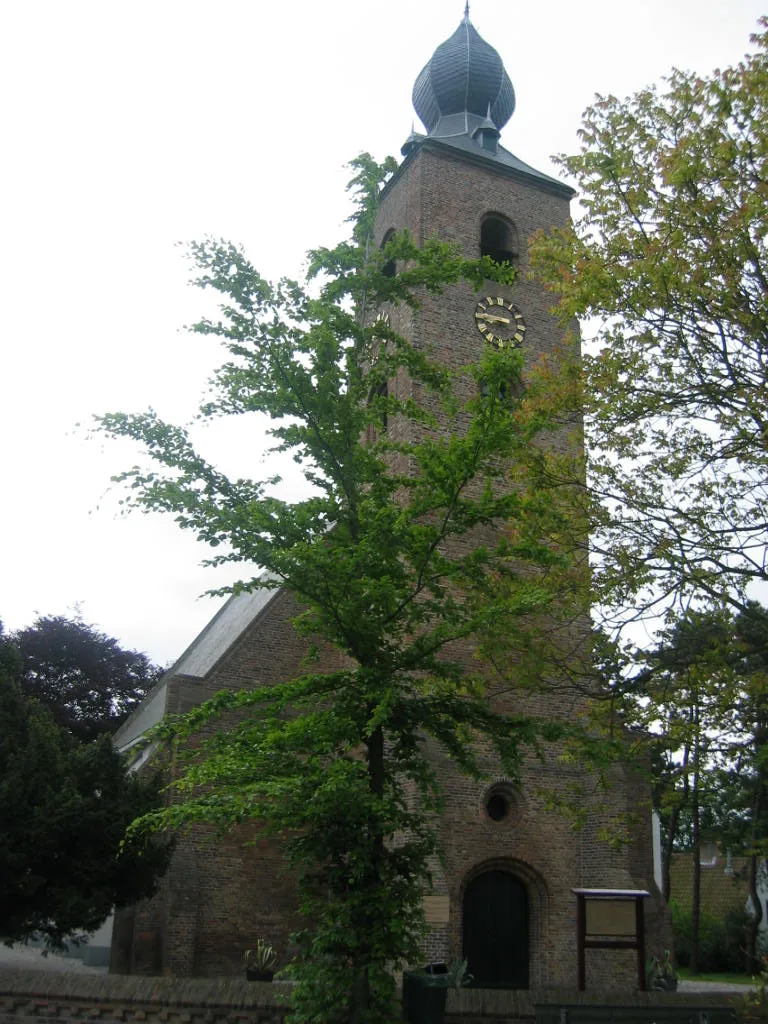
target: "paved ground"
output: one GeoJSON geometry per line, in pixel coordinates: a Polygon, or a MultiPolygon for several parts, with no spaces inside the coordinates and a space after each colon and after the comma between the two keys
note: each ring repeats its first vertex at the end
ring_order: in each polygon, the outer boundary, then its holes
{"type": "Polygon", "coordinates": [[[679,991],[684,992],[709,993],[732,993],[747,992],[751,990],[751,985],[737,984],[733,984],[721,982],[714,982],[687,980],[681,980],[678,985],[679,991]]]}
{"type": "Polygon", "coordinates": [[[6,967],[65,973],[104,974],[108,973],[107,967],[96,967],[83,964],[82,959],[52,954],[44,957],[41,949],[31,946],[15,946],[11,948],[0,944],[0,969],[6,967]]]}

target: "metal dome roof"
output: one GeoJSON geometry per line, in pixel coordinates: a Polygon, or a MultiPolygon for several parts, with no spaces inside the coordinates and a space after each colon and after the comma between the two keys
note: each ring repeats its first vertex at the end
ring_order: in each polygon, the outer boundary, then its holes
{"type": "Polygon", "coordinates": [[[470,133],[489,116],[499,131],[509,119],[515,109],[515,95],[511,81],[496,50],[482,39],[466,15],[452,36],[438,47],[416,80],[413,90],[413,106],[431,136],[444,136],[470,133]]]}

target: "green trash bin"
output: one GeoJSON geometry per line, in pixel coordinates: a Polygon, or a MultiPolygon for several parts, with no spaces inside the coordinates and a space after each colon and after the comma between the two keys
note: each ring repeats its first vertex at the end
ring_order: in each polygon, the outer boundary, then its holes
{"type": "Polygon", "coordinates": [[[447,991],[449,986],[446,974],[433,973],[424,968],[406,971],[403,975],[403,1019],[410,1024],[443,1024],[445,1014],[447,991]]]}

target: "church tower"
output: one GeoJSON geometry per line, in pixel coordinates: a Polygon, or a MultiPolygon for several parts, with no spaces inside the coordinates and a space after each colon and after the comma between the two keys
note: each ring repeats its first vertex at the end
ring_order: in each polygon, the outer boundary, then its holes
{"type": "MultiPolygon", "coordinates": [[[[430,932],[425,960],[466,959],[479,987],[538,989],[574,985],[576,959],[575,888],[655,889],[653,878],[650,806],[641,781],[617,768],[612,789],[604,796],[578,764],[566,767],[556,759],[527,762],[520,784],[496,775],[492,758],[485,764],[490,782],[479,783],[462,776],[435,752],[434,763],[447,800],[439,827],[443,856],[434,866],[432,891],[424,896],[430,932]],[[566,803],[576,791],[585,794],[584,826],[576,831],[566,816],[547,808],[553,797],[566,803]],[[604,834],[611,820],[629,820],[635,813],[638,823],[627,846],[613,852],[604,834]]],[[[404,160],[382,194],[375,241],[381,247],[393,232],[406,229],[419,245],[432,238],[456,244],[467,259],[486,255],[511,262],[518,272],[511,288],[489,282],[480,295],[462,283],[437,296],[425,294],[417,311],[401,307],[391,311],[392,327],[454,370],[476,361],[481,345],[502,343],[522,346],[527,372],[542,358],[556,357],[566,343],[562,329],[548,310],[553,301],[529,275],[527,244],[533,233],[567,225],[572,188],[528,165],[500,144],[500,133],[515,110],[515,91],[498,52],[483,39],[470,21],[468,6],[454,34],[438,47],[415,81],[412,101],[427,134],[411,133],[402,150],[404,160]]],[[[547,714],[577,717],[584,709],[582,696],[556,680],[547,714]]],[[[635,985],[635,954],[613,952],[610,965],[616,983],[635,985]]],[[[588,645],[589,619],[586,609],[569,636],[583,651],[588,645]]],[[[665,928],[656,898],[646,905],[649,935],[665,928]]],[[[398,381],[398,398],[423,400],[408,381],[398,381]]],[[[458,388],[475,388],[475,381],[458,377],[458,388]]],[[[565,445],[573,442],[564,436],[551,443],[565,445]]],[[[605,976],[593,983],[606,987],[605,976]]]]}
{"type": "Polygon", "coordinates": [[[539,286],[527,280],[527,241],[535,232],[567,224],[570,200],[574,194],[572,188],[524,163],[500,144],[500,132],[515,110],[514,88],[497,51],[482,39],[470,21],[468,9],[455,33],[438,47],[417,78],[413,90],[413,106],[428,131],[425,136],[412,132],[401,150],[405,159],[383,193],[376,242],[382,245],[391,231],[407,229],[418,244],[432,237],[457,244],[468,259],[484,255],[511,262],[518,271],[515,287],[505,290],[491,284],[489,296],[476,296],[469,287],[455,288],[436,300],[426,297],[420,316],[411,324],[399,323],[416,344],[429,345],[448,365],[461,365],[476,359],[478,346],[503,339],[522,343],[532,359],[538,354],[552,354],[563,335],[547,311],[551,301],[539,286]],[[488,298],[504,304],[486,309],[488,298]]]}

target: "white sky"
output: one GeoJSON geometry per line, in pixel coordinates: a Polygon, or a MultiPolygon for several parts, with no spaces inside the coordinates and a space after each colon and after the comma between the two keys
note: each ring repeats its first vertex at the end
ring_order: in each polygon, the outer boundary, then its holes
{"type": "MultiPolygon", "coordinates": [[[[214,234],[242,243],[264,276],[298,275],[305,249],[337,241],[346,231],[345,163],[363,149],[380,158],[398,152],[415,118],[409,97],[414,79],[435,48],[455,30],[463,14],[463,0],[315,0],[7,0],[0,4],[0,480],[0,619],[11,629],[29,624],[37,614],[71,614],[77,604],[85,619],[163,664],[177,657],[221,603],[198,597],[218,579],[198,564],[206,552],[168,519],[120,514],[109,476],[134,462],[130,445],[88,438],[84,427],[95,412],[156,410],[176,422],[190,418],[217,357],[211,342],[179,330],[203,311],[203,294],[185,286],[187,271],[175,242],[214,234]]],[[[549,0],[472,0],[471,19],[481,35],[499,51],[516,89],[518,108],[501,139],[518,157],[551,174],[550,153],[574,150],[581,112],[597,92],[625,95],[657,80],[674,65],[703,72],[738,61],[763,9],[759,0],[549,0]]],[[[242,421],[210,442],[239,453],[237,472],[257,473],[262,440],[242,421]]]]}

